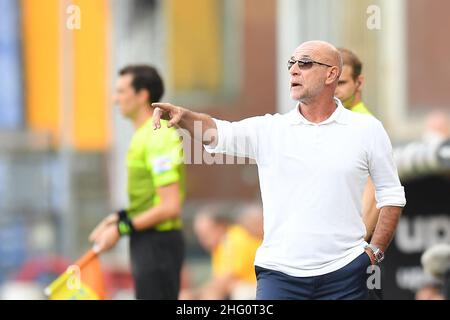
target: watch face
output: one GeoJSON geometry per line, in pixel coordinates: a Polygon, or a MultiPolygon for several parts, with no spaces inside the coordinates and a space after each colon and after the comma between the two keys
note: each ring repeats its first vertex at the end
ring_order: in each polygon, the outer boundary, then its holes
{"type": "Polygon", "coordinates": [[[380,251],[378,253],[377,251],[376,258],[378,262],[379,262],[383,261],[384,257],[384,253],[380,251]]]}

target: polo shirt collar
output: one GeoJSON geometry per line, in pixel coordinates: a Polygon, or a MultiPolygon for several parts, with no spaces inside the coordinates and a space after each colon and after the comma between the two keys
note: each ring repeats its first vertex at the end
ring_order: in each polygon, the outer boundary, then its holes
{"type": "Polygon", "coordinates": [[[340,100],[336,98],[334,98],[337,107],[336,109],[329,118],[319,123],[314,123],[308,120],[300,113],[299,108],[299,103],[297,103],[296,107],[288,113],[289,122],[294,125],[304,124],[313,125],[322,125],[334,122],[341,124],[347,124],[346,117],[345,109],[340,100]]]}

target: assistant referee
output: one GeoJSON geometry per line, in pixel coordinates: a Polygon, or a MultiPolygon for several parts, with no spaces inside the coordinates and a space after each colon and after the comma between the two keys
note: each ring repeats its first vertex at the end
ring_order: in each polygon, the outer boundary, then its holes
{"type": "Polygon", "coordinates": [[[183,152],[180,138],[175,129],[166,127],[162,130],[154,131],[152,127],[152,118],[153,110],[151,103],[158,102],[163,94],[164,90],[162,79],[153,67],[144,65],[124,67],[119,73],[116,88],[115,100],[120,107],[121,113],[132,122],[135,129],[129,148],[127,156],[128,186],[129,207],[105,218],[91,233],[90,238],[99,251],[105,251],[114,246],[121,236],[130,236],[130,250],[132,273],[135,283],[136,299],[177,299],[179,293],[180,273],[184,255],[184,244],[181,230],[183,225],[180,216],[185,193],[185,174],[183,160],[183,152]]]}

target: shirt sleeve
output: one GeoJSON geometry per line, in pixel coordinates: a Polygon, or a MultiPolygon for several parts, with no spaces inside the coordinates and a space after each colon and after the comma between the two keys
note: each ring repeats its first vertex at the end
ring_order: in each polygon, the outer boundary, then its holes
{"type": "Polygon", "coordinates": [[[373,125],[372,136],[372,144],[369,153],[369,173],[374,183],[376,192],[375,196],[377,203],[376,207],[379,209],[385,206],[395,206],[404,207],[406,203],[404,189],[400,182],[396,166],[394,160],[392,146],[389,138],[383,126],[380,121],[376,120],[373,125]]]}
{"type": "Polygon", "coordinates": [[[153,178],[153,183],[155,187],[159,187],[178,182],[180,178],[179,166],[183,164],[183,152],[182,143],[178,134],[174,128],[165,128],[158,131],[158,135],[154,137],[152,145],[148,149],[146,159],[147,167],[151,170],[153,178]]]}
{"type": "Polygon", "coordinates": [[[261,132],[265,125],[265,123],[270,115],[260,116],[245,119],[240,121],[232,122],[217,119],[213,119],[217,127],[217,145],[213,148],[212,148],[205,144],[205,150],[210,153],[222,153],[233,156],[246,157],[257,160],[259,143],[261,132]]]}

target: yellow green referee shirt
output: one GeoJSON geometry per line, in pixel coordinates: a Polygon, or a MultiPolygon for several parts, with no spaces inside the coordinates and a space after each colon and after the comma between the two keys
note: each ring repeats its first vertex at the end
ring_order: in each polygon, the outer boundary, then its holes
{"type": "Polygon", "coordinates": [[[351,111],[359,113],[372,115],[372,114],[365,105],[362,101],[360,102],[351,108],[350,109],[351,111]]]}
{"type": "MultiPolygon", "coordinates": [[[[178,182],[183,200],[185,195],[185,170],[183,162],[183,154],[182,143],[178,134],[174,128],[167,128],[167,121],[161,120],[161,129],[154,131],[151,117],[147,122],[136,131],[133,136],[127,154],[128,188],[129,205],[128,212],[130,218],[140,214],[159,203],[160,199],[156,192],[157,188],[163,186],[178,182]]],[[[181,218],[165,220],[154,227],[157,231],[167,231],[181,228],[181,218]]]]}

